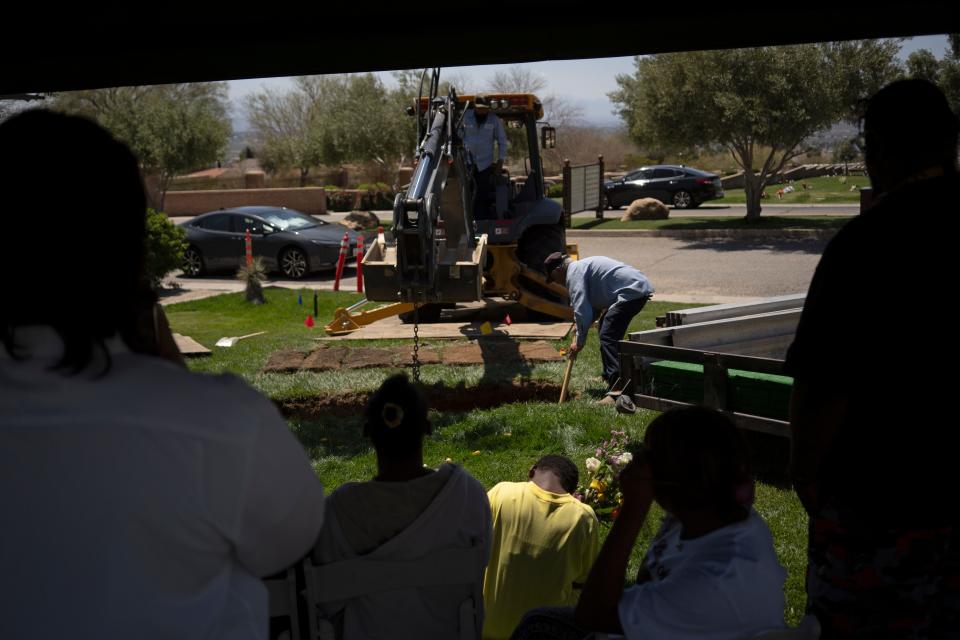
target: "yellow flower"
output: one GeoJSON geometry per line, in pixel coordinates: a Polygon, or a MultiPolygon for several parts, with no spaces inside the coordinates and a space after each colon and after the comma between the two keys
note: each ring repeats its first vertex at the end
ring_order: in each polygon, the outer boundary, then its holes
{"type": "Polygon", "coordinates": [[[603,482],[596,478],[594,478],[590,484],[590,488],[602,492],[607,488],[607,483],[603,482]]]}

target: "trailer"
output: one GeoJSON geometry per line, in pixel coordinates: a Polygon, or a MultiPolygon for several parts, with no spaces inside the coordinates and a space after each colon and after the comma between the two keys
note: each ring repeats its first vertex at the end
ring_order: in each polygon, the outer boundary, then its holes
{"type": "Polygon", "coordinates": [[[787,349],[793,340],[805,296],[800,294],[731,305],[717,305],[671,312],[658,321],[658,329],[631,333],[620,345],[621,376],[625,380],[624,391],[637,406],[660,411],[698,404],[716,409],[727,414],[740,428],[789,437],[789,403],[793,380],[784,374],[784,361],[787,349]]]}

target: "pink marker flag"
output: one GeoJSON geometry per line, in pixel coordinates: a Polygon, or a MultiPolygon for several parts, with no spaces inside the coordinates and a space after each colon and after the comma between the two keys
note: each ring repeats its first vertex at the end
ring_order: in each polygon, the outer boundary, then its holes
{"type": "Polygon", "coordinates": [[[308,328],[313,328],[315,323],[313,317],[310,315],[308,315],[305,320],[304,323],[308,328]]]}
{"type": "Polygon", "coordinates": [[[508,324],[508,326],[512,324],[512,321],[509,314],[506,314],[504,321],[507,326],[508,324]]]}

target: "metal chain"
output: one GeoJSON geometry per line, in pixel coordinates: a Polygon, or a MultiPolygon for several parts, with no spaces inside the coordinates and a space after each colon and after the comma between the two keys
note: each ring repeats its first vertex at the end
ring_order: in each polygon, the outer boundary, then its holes
{"type": "Polygon", "coordinates": [[[419,303],[414,301],[414,307],[413,311],[414,317],[414,332],[413,336],[414,342],[412,357],[413,380],[415,384],[420,382],[420,363],[418,354],[419,348],[419,320],[418,313],[419,303]]]}

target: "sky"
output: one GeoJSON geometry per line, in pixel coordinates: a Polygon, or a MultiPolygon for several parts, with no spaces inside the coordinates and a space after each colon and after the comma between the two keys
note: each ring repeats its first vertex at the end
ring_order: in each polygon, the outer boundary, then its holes
{"type": "MultiPolygon", "coordinates": [[[[468,82],[467,90],[484,89],[488,80],[497,72],[516,66],[525,67],[547,80],[547,85],[541,96],[552,95],[560,97],[581,108],[584,122],[596,126],[617,126],[620,122],[606,94],[617,89],[616,76],[622,74],[630,74],[634,71],[633,56],[624,57],[572,60],[565,60],[499,65],[449,67],[441,70],[441,79],[454,75],[468,82]]],[[[239,104],[244,96],[266,88],[283,91],[292,87],[291,78],[261,78],[229,81],[230,98],[234,106],[233,112],[234,128],[240,132],[248,127],[239,104]]],[[[943,57],[947,48],[947,37],[942,35],[916,37],[906,41],[900,52],[904,58],[914,51],[923,48],[929,49],[937,58],[943,57]]],[[[394,81],[390,72],[377,72],[388,86],[394,86],[394,81]]]]}

